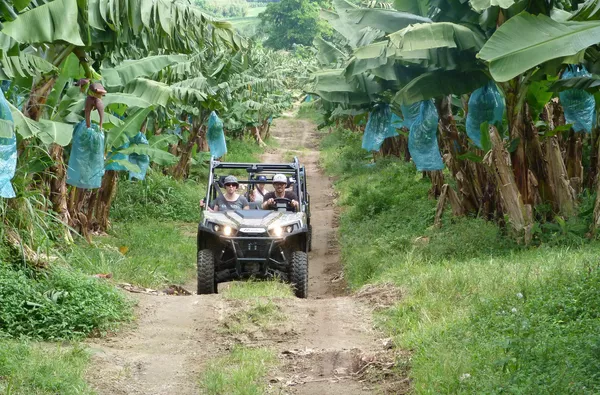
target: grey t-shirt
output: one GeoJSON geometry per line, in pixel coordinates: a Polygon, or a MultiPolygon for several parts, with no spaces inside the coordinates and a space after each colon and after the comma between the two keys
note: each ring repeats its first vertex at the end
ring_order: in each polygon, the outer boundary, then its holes
{"type": "Polygon", "coordinates": [[[217,197],[211,204],[213,208],[217,205],[219,211],[236,210],[240,210],[249,205],[248,201],[245,196],[240,195],[236,201],[228,201],[222,196],[217,197]]]}

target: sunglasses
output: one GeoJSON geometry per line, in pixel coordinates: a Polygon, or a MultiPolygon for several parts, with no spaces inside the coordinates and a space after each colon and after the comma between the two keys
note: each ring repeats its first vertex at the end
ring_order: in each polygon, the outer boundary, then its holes
{"type": "Polygon", "coordinates": [[[278,183],[273,183],[274,186],[285,186],[286,184],[287,183],[282,183],[276,182],[278,183]]]}
{"type": "Polygon", "coordinates": [[[229,186],[237,187],[237,184],[225,184],[225,187],[231,187],[229,186]]]}

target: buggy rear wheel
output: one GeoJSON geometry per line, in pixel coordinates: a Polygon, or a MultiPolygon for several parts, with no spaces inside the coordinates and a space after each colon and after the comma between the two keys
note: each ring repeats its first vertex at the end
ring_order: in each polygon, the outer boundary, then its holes
{"type": "Polygon", "coordinates": [[[213,252],[209,249],[198,250],[197,257],[197,295],[206,294],[212,294],[217,293],[217,285],[215,279],[215,268],[213,252]]]}
{"type": "Polygon", "coordinates": [[[293,251],[291,255],[290,281],[294,287],[294,290],[296,297],[303,298],[307,298],[308,288],[308,256],[306,252],[302,251],[293,251]]]}

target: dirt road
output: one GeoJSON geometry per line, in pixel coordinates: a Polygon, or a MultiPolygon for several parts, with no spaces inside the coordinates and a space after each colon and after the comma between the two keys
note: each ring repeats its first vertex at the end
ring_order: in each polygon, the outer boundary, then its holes
{"type": "MultiPolygon", "coordinates": [[[[88,380],[99,394],[201,394],[198,384],[200,374],[209,360],[227,353],[234,343],[275,349],[279,359],[278,367],[271,371],[268,380],[270,393],[297,394],[340,394],[349,395],[374,393],[373,385],[355,379],[383,348],[378,334],[372,329],[371,312],[367,304],[353,296],[344,296],[343,280],[339,281],[341,270],[336,234],[336,218],[330,181],[318,168],[319,156],[315,126],[310,122],[289,117],[278,118],[271,130],[272,136],[278,140],[279,147],[264,155],[264,161],[289,161],[294,154],[307,166],[308,188],[311,195],[313,234],[313,248],[309,259],[309,299],[280,299],[275,302],[287,319],[281,324],[268,330],[261,328],[235,336],[218,329],[241,305],[235,301],[224,299],[221,295],[159,296],[139,294],[138,319],[135,327],[116,336],[88,342],[94,353],[92,367],[88,373],[88,380]]],[[[185,288],[195,290],[195,282],[191,281],[185,288]]]]}

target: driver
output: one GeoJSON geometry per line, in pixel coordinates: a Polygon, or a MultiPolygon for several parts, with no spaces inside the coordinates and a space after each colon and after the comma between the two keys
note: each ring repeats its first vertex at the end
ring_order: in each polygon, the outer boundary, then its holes
{"type": "MultiPolygon", "coordinates": [[[[238,194],[237,191],[239,184],[237,179],[234,175],[230,175],[224,178],[224,185],[227,192],[223,195],[218,197],[212,201],[208,208],[209,211],[221,211],[245,209],[249,209],[249,204],[246,197],[238,194]]],[[[199,205],[204,208],[204,201],[202,200],[199,205]]]]}
{"type": "Polygon", "coordinates": [[[285,198],[290,200],[292,205],[297,211],[299,206],[298,199],[297,195],[292,191],[287,191],[285,188],[287,184],[287,177],[283,174],[276,174],[273,178],[273,185],[275,190],[273,192],[269,192],[264,195],[264,199],[262,205],[262,209],[267,209],[272,208],[276,206],[275,200],[278,198],[285,198]]]}

